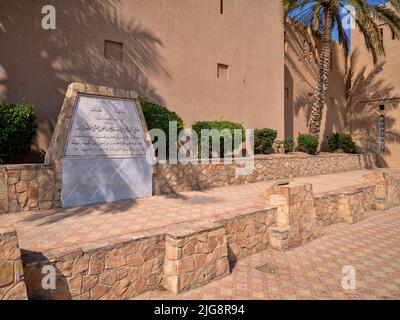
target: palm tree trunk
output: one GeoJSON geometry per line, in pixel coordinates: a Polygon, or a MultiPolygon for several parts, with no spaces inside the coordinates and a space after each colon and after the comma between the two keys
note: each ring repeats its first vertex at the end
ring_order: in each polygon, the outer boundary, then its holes
{"type": "Polygon", "coordinates": [[[325,12],[324,31],[322,37],[322,47],[320,55],[320,68],[318,84],[315,91],[314,96],[313,104],[311,114],[308,126],[309,128],[309,133],[319,138],[323,109],[327,93],[329,73],[331,65],[332,45],[332,19],[333,13],[331,8],[327,8],[325,12]]]}

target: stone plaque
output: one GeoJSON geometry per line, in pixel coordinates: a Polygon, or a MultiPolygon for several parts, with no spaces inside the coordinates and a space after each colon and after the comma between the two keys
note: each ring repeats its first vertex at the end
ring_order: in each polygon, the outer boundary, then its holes
{"type": "Polygon", "coordinates": [[[68,137],[64,159],[73,158],[92,158],[105,157],[110,158],[133,157],[143,157],[146,155],[147,145],[139,115],[138,116],[137,107],[134,100],[116,99],[94,96],[78,95],[76,101],[75,111],[68,137]]]}
{"type": "Polygon", "coordinates": [[[74,83],[69,86],[52,139],[49,149],[46,155],[46,164],[62,162],[62,169],[61,198],[63,207],[67,207],[131,199],[135,199],[152,195],[152,164],[146,160],[147,152],[150,145],[146,138],[146,126],[137,94],[132,91],[78,83],[74,83]]]}

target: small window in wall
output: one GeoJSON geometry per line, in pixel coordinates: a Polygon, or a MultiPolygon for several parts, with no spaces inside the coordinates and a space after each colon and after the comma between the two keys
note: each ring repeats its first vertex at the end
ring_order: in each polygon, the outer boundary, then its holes
{"type": "Polygon", "coordinates": [[[106,59],[118,61],[122,61],[123,59],[123,45],[122,43],[113,41],[105,40],[104,51],[104,55],[106,59]]]}
{"type": "Polygon", "coordinates": [[[385,111],[385,105],[380,105],[379,108],[380,111],[383,112],[385,111]]]}
{"type": "Polygon", "coordinates": [[[285,95],[285,99],[289,99],[289,93],[290,95],[289,91],[289,88],[287,87],[284,88],[285,95]]]}
{"type": "Polygon", "coordinates": [[[224,13],[224,0],[220,0],[220,14],[223,15],[224,13]]]}
{"type": "Polygon", "coordinates": [[[217,77],[218,79],[222,79],[229,80],[229,66],[224,64],[218,64],[217,67],[217,77]]]}
{"type": "Polygon", "coordinates": [[[384,34],[384,29],[383,28],[379,28],[379,31],[382,38],[383,40],[384,34]]]}

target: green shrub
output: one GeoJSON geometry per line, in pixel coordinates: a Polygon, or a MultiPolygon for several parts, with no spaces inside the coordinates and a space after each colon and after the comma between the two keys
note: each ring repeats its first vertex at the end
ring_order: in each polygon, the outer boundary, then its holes
{"type": "Polygon", "coordinates": [[[315,155],[317,152],[319,144],[318,138],[312,135],[308,134],[300,134],[298,137],[298,150],[302,152],[305,152],[309,154],[315,155]]]}
{"type": "Polygon", "coordinates": [[[240,144],[245,140],[245,134],[243,126],[240,124],[228,121],[200,121],[193,123],[192,128],[198,135],[199,149],[199,157],[204,158],[212,157],[212,146],[217,143],[219,137],[220,148],[219,155],[222,159],[224,156],[224,147],[226,140],[230,149],[226,151],[232,152],[236,149],[240,147],[240,144]],[[201,142],[208,137],[207,136],[203,137],[201,133],[203,129],[204,130],[210,130],[209,141],[209,150],[201,150],[201,142]],[[235,141],[234,136],[234,130],[242,130],[242,141],[235,141]],[[216,130],[220,134],[216,135],[211,134],[211,130],[216,130]]]}
{"type": "Polygon", "coordinates": [[[352,137],[351,134],[341,133],[334,133],[329,135],[328,136],[328,145],[330,150],[334,152],[339,150],[343,150],[343,152],[352,154],[356,154],[360,152],[358,148],[354,142],[352,137]]]}
{"type": "Polygon", "coordinates": [[[289,153],[294,152],[295,142],[294,144],[294,139],[293,137],[289,137],[284,140],[280,141],[277,141],[276,144],[278,148],[283,148],[283,150],[285,153],[289,153]]]}
{"type": "Polygon", "coordinates": [[[289,153],[294,152],[295,142],[294,143],[294,138],[292,137],[288,138],[286,138],[283,142],[285,153],[289,153]]]}
{"type": "Polygon", "coordinates": [[[264,154],[268,152],[272,147],[273,144],[277,137],[277,131],[272,129],[266,128],[262,129],[256,129],[254,132],[254,148],[255,154],[264,154]]]}
{"type": "Polygon", "coordinates": [[[22,104],[4,103],[0,104],[0,163],[10,163],[14,161],[17,155],[27,153],[30,149],[34,137],[36,133],[36,126],[35,122],[36,116],[31,105],[29,105],[25,100],[22,104]]]}
{"type": "MultiPolygon", "coordinates": [[[[149,131],[153,129],[160,129],[165,133],[166,137],[166,148],[167,156],[169,153],[169,123],[176,120],[177,124],[178,135],[184,128],[184,124],[182,119],[174,112],[168,110],[168,109],[157,104],[149,101],[144,98],[140,98],[141,105],[147,125],[149,131]]],[[[153,139],[153,143],[155,142],[153,139]]]]}

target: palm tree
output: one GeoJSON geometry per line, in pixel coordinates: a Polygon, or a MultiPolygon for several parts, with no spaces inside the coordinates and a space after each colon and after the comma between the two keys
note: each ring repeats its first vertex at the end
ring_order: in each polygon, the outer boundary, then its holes
{"type": "Polygon", "coordinates": [[[308,125],[310,134],[319,137],[322,117],[322,113],[327,91],[332,52],[332,38],[334,30],[337,30],[338,38],[338,42],[343,46],[346,56],[349,52],[349,40],[342,22],[343,17],[341,13],[344,10],[353,16],[356,25],[364,37],[366,47],[372,56],[375,65],[379,57],[384,55],[385,51],[383,41],[383,36],[380,29],[382,24],[387,25],[391,31],[394,39],[400,39],[400,0],[287,0],[283,0],[285,14],[304,24],[306,27],[310,27],[321,39],[321,46],[318,84],[315,90],[311,114],[308,125]],[[349,5],[353,7],[354,11],[349,11],[349,5]]]}

